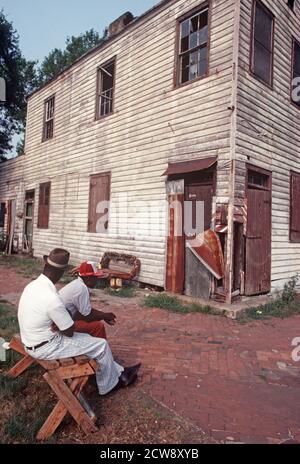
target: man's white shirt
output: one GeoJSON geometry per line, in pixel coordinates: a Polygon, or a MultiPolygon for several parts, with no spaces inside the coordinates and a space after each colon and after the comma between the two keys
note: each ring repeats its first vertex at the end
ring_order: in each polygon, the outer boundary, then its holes
{"type": "Polygon", "coordinates": [[[63,302],[54,284],[46,276],[42,274],[37,279],[25,287],[19,303],[18,315],[21,337],[23,344],[28,347],[33,347],[52,339],[55,335],[51,328],[54,322],[60,331],[64,331],[71,327],[74,323],[63,302]]]}
{"type": "Polygon", "coordinates": [[[73,318],[77,311],[83,316],[85,317],[90,315],[92,310],[90,299],[90,293],[88,288],[80,277],[79,277],[64,287],[58,292],[65,306],[70,313],[73,318]]]}

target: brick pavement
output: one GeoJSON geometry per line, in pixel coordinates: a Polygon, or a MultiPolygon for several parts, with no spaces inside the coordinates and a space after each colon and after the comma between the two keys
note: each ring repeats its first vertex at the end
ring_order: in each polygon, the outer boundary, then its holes
{"type": "MultiPolygon", "coordinates": [[[[235,321],[221,317],[198,314],[181,315],[157,309],[142,308],[137,299],[121,300],[98,291],[94,306],[117,313],[118,323],[115,327],[107,327],[110,344],[117,359],[127,365],[140,360],[143,364],[142,376],[136,388],[142,389],[154,399],[203,430],[211,438],[221,442],[266,443],[279,443],[289,440],[300,441],[300,364],[291,360],[291,342],[294,337],[300,336],[300,316],[295,316],[285,320],[273,319],[266,321],[257,321],[242,325],[235,321]]],[[[13,270],[5,270],[0,267],[0,298],[16,303],[24,286],[29,280],[22,277],[13,270]]]]}

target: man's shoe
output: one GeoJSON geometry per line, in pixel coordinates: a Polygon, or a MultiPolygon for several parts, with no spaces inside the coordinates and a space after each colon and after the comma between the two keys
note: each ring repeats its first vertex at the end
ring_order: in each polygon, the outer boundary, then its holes
{"type": "Polygon", "coordinates": [[[136,381],[138,372],[141,366],[141,362],[140,364],[127,368],[126,367],[119,379],[120,388],[121,387],[127,387],[136,381]]]}

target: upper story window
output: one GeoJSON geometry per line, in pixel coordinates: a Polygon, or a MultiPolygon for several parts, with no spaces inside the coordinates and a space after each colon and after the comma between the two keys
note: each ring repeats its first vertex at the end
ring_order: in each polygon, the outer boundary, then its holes
{"type": "Polygon", "coordinates": [[[55,96],[51,97],[45,101],[44,108],[44,119],[43,136],[43,140],[47,140],[53,138],[54,128],[54,124],[55,102],[55,96]]]}
{"type": "Polygon", "coordinates": [[[115,78],[115,59],[114,59],[103,65],[98,68],[97,98],[96,119],[109,115],[113,113],[114,96],[115,78]]]}
{"type": "Polygon", "coordinates": [[[291,92],[291,96],[293,103],[300,107],[300,45],[294,38],[293,40],[293,46],[292,67],[292,77],[291,92]]]}
{"type": "Polygon", "coordinates": [[[274,16],[260,1],[254,0],[254,11],[252,29],[252,45],[251,68],[251,72],[259,79],[272,87],[273,75],[274,37],[274,16]]]}
{"type": "Polygon", "coordinates": [[[179,24],[179,47],[178,80],[177,84],[182,84],[196,79],[202,77],[207,76],[208,72],[208,51],[209,29],[209,9],[207,5],[199,11],[184,18],[179,24]]]}

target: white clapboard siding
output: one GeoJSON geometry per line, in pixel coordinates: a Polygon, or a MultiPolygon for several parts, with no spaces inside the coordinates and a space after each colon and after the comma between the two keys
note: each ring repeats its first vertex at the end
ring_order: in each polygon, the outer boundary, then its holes
{"type": "MultiPolygon", "coordinates": [[[[24,166],[24,156],[11,160],[0,163],[0,202],[6,203],[9,200],[16,200],[16,212],[17,214],[15,226],[15,234],[19,239],[19,244],[22,244],[23,222],[22,217],[20,217],[23,212],[24,198],[24,182],[23,178],[24,166]]],[[[6,233],[7,227],[7,223],[5,223],[4,233],[6,233]]]]}
{"type": "Polygon", "coordinates": [[[290,169],[300,172],[300,130],[300,111],[291,104],[290,99],[292,35],[300,41],[300,5],[297,1],[295,13],[291,12],[286,1],[278,0],[262,0],[275,16],[275,29],[274,82],[272,90],[249,74],[252,0],[241,0],[241,22],[239,57],[238,101],[238,122],[236,146],[236,154],[238,171],[236,175],[237,181],[237,196],[245,196],[245,163],[248,162],[272,171],[272,289],[282,289],[284,284],[300,271],[300,244],[289,243],[290,169]]]}
{"type": "Polygon", "coordinates": [[[48,230],[37,229],[37,207],[35,213],[33,246],[36,257],[46,253],[53,247],[63,246],[69,249],[74,263],[87,259],[99,259],[105,251],[118,251],[136,255],[142,262],[140,281],[164,287],[167,223],[165,172],[168,163],[217,156],[219,160],[217,191],[217,201],[228,203],[228,189],[231,111],[232,79],[232,62],[235,0],[212,0],[210,63],[208,77],[175,89],[173,82],[177,18],[201,4],[198,0],[171,0],[161,5],[129,27],[121,34],[76,63],[68,70],[29,99],[24,170],[24,188],[36,188],[36,202],[38,202],[38,184],[51,180],[50,218],[48,230]],[[111,171],[111,210],[108,234],[87,234],[90,175],[111,171]],[[115,114],[95,122],[95,106],[97,67],[116,55],[115,114]],[[44,100],[54,94],[56,98],[55,123],[53,140],[42,143],[44,100]],[[128,200],[127,208],[122,207],[117,216],[116,209],[125,196],[128,200]]]}

